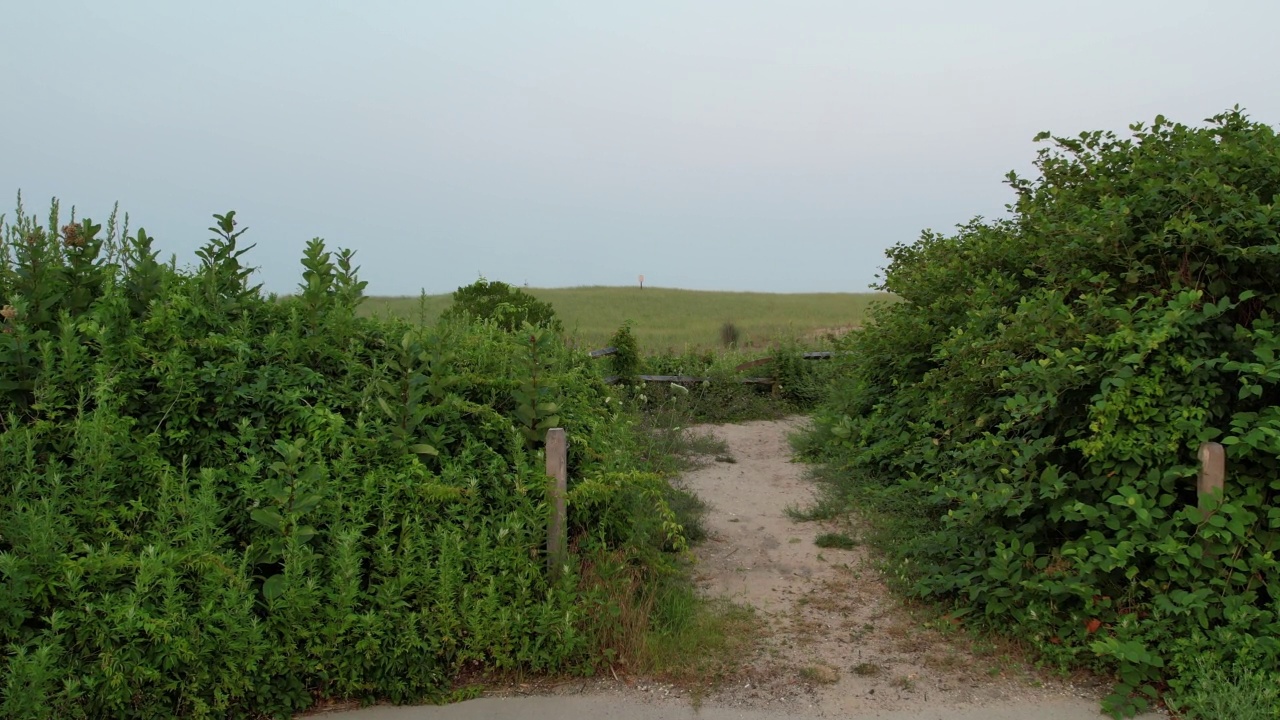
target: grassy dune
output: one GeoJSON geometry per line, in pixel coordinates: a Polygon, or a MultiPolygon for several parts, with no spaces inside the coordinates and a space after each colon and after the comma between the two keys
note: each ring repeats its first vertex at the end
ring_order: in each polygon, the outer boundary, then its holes
{"type": "MultiPolygon", "coordinates": [[[[892,296],[874,293],[833,293],[787,294],[700,291],[658,288],[618,287],[580,287],[556,289],[527,288],[528,292],[552,304],[566,326],[583,344],[603,346],[624,320],[632,320],[634,333],[645,351],[719,346],[721,326],[731,321],[740,331],[739,347],[760,347],[778,339],[811,338],[861,325],[866,308],[874,301],[890,301],[892,296]]],[[[432,323],[450,303],[450,295],[435,295],[422,298],[374,297],[365,301],[363,312],[370,315],[394,315],[432,323]]]]}

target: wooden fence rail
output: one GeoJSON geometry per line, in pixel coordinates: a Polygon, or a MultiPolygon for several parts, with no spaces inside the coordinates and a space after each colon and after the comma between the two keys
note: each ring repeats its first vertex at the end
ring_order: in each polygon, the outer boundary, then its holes
{"type": "MultiPolygon", "coordinates": [[[[702,383],[710,380],[710,378],[698,376],[672,375],[641,375],[636,379],[648,383],[664,383],[685,385],[702,383]]],[[[756,367],[766,365],[774,361],[774,357],[766,357],[741,364],[735,367],[735,372],[741,372],[756,367]]],[[[827,351],[802,352],[801,359],[806,360],[824,360],[834,358],[838,353],[827,351]]],[[[755,384],[772,386],[777,383],[775,379],[764,377],[741,378],[738,382],[745,384],[755,384]]],[[[607,347],[588,352],[589,358],[596,359],[617,353],[617,347],[607,347]]],[[[608,384],[615,384],[623,380],[618,375],[605,377],[604,381],[608,384]]]]}
{"type": "MultiPolygon", "coordinates": [[[[676,375],[641,375],[636,377],[639,381],[650,383],[663,383],[685,385],[692,385],[712,381],[710,377],[676,375]]],[[[773,378],[755,377],[753,378],[741,378],[737,382],[745,384],[772,385],[776,382],[773,378]]],[[[624,379],[619,376],[606,376],[603,381],[607,384],[616,384],[624,379]]]]}

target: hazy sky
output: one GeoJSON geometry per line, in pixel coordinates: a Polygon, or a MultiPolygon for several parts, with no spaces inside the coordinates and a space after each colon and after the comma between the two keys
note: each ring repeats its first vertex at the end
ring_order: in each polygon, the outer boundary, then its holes
{"type": "Polygon", "coordinates": [[[1035,133],[1123,128],[1161,113],[1190,124],[1239,103],[1258,121],[1280,123],[1280,1],[877,2],[797,0],[342,2],[266,0],[231,2],[5,0],[0,22],[1,136],[0,191],[43,213],[51,196],[101,220],[115,201],[184,264],[209,234],[210,214],[235,208],[258,248],[248,256],[270,291],[289,292],[299,282],[301,249],[312,236],[355,249],[371,294],[445,293],[480,276],[538,287],[633,284],[640,273],[654,286],[772,291],[863,291],[884,263],[884,248],[917,238],[922,228],[945,230],[976,215],[998,216],[1012,197],[1003,174],[1031,170],[1035,133]]]}

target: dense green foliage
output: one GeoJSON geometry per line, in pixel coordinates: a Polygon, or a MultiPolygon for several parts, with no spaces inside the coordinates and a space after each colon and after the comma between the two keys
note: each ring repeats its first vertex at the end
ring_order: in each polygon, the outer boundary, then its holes
{"type": "Polygon", "coordinates": [[[610,339],[609,346],[615,350],[612,355],[607,356],[612,373],[618,380],[625,384],[631,384],[635,382],[641,368],[641,360],[638,344],[631,327],[630,321],[625,321],[610,339]]]}
{"type": "Polygon", "coordinates": [[[525,291],[502,282],[481,279],[470,285],[459,288],[452,294],[452,304],[441,313],[441,320],[448,321],[466,317],[494,322],[506,331],[513,332],[528,324],[558,332],[562,330],[562,325],[550,303],[538,299],[525,291]]]}
{"type": "Polygon", "coordinates": [[[812,410],[826,394],[835,370],[834,364],[828,361],[803,360],[800,346],[788,344],[773,348],[766,356],[756,352],[723,352],[711,351],[652,354],[641,359],[641,374],[690,376],[706,378],[704,382],[683,386],[654,383],[642,385],[637,389],[647,404],[665,406],[680,413],[691,423],[717,423],[776,418],[812,410]],[[773,385],[741,382],[749,378],[770,378],[777,382],[773,385]]]}
{"type": "Polygon", "coordinates": [[[60,227],[56,206],[46,227],[21,211],[4,229],[0,289],[0,715],[7,718],[287,716],[323,697],[405,701],[442,696],[460,669],[578,670],[615,656],[615,577],[651,577],[684,542],[659,477],[637,470],[628,427],[590,361],[537,327],[510,334],[494,323],[444,323],[434,329],[360,318],[354,313],[363,289],[349,252],[330,253],[318,239],[307,247],[301,291],[288,299],[266,298],[252,285],[235,214],[221,215],[190,273],[159,262],[145,232],[73,222],[60,227]],[[546,484],[535,435],[554,419],[571,437],[570,522],[574,555],[560,579],[551,583],[545,568],[546,484]]]}
{"type": "Polygon", "coordinates": [[[1164,120],[1132,126],[1132,139],[1101,132],[1053,138],[1038,156],[1039,179],[1008,178],[1018,197],[1010,220],[972,222],[951,236],[927,233],[916,243],[892,248],[882,287],[904,301],[878,309],[871,327],[845,341],[852,355],[805,448],[827,462],[837,500],[875,508],[891,517],[886,544],[894,574],[912,593],[954,602],[955,614],[1013,630],[1059,661],[1115,669],[1119,683],[1108,709],[1126,713],[1160,690],[1175,705],[1204,691],[1195,661],[1262,674],[1253,687],[1280,683],[1280,324],[1280,137],[1234,110],[1193,128],[1164,120]],[[1226,496],[1196,507],[1197,448],[1210,440],[1229,448],[1226,496]]]}

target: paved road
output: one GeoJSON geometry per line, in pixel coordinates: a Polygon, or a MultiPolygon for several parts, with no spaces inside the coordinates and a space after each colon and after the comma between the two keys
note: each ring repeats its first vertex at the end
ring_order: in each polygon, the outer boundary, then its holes
{"type": "MultiPolygon", "coordinates": [[[[394,707],[382,706],[322,715],[323,720],[596,720],[814,720],[829,718],[848,720],[1105,720],[1095,702],[1085,699],[1036,704],[1032,710],[1024,704],[904,711],[884,711],[858,715],[825,714],[818,708],[809,709],[797,708],[793,714],[777,709],[741,709],[705,706],[695,711],[688,702],[643,702],[611,696],[554,697],[483,698],[445,706],[394,707]]],[[[1141,716],[1138,720],[1158,720],[1166,716],[1154,713],[1141,716]]]]}

